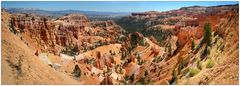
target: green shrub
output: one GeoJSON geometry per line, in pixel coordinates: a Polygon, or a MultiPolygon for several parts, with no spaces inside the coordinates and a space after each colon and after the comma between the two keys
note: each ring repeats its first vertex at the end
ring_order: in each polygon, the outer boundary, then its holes
{"type": "Polygon", "coordinates": [[[197,68],[190,68],[189,71],[189,76],[192,77],[199,73],[201,71],[197,68]]]}
{"type": "Polygon", "coordinates": [[[197,68],[201,70],[202,68],[202,64],[200,56],[199,58],[198,56],[195,60],[195,64],[197,64],[197,68]]]}
{"type": "Polygon", "coordinates": [[[78,47],[77,46],[73,47],[71,46],[67,46],[66,49],[62,50],[61,53],[68,54],[66,55],[73,56],[78,55],[79,51],[78,52],[78,47]]]}
{"type": "Polygon", "coordinates": [[[24,28],[19,28],[19,32],[22,33],[24,32],[24,28]]]}
{"type": "Polygon", "coordinates": [[[174,68],[172,72],[172,79],[168,81],[171,85],[176,84],[177,84],[178,80],[177,73],[176,74],[176,69],[174,68]]]}
{"type": "Polygon", "coordinates": [[[156,62],[157,63],[162,61],[163,59],[160,55],[159,57],[155,57],[154,62],[156,62]]]}
{"type": "Polygon", "coordinates": [[[144,75],[147,76],[148,75],[148,71],[146,69],[144,75]]]}
{"type": "Polygon", "coordinates": [[[190,68],[188,67],[182,70],[182,74],[185,75],[188,73],[190,68]]]}
{"type": "Polygon", "coordinates": [[[171,56],[172,52],[171,44],[169,44],[167,45],[168,53],[170,53],[171,56]]]}
{"type": "Polygon", "coordinates": [[[178,81],[176,70],[174,69],[172,74],[173,76],[173,83],[177,84],[177,79],[178,81]]]}
{"type": "Polygon", "coordinates": [[[131,78],[128,76],[126,76],[124,77],[125,81],[127,81],[131,78]]]}
{"type": "Polygon", "coordinates": [[[214,66],[214,62],[210,59],[209,58],[206,62],[206,68],[212,68],[214,66]]]}
{"type": "Polygon", "coordinates": [[[10,26],[11,27],[10,30],[12,33],[17,34],[17,31],[14,25],[15,18],[12,17],[11,19],[10,26]]]}
{"type": "Polygon", "coordinates": [[[123,51],[121,55],[121,60],[124,60],[127,56],[127,52],[125,52],[123,51]]]}
{"type": "Polygon", "coordinates": [[[141,58],[139,52],[137,52],[137,59],[139,62],[141,58]]]}
{"type": "Polygon", "coordinates": [[[138,65],[142,65],[145,61],[143,60],[139,60],[138,63],[138,65]]]}
{"type": "Polygon", "coordinates": [[[121,67],[120,70],[120,74],[123,74],[123,71],[121,67]]]}
{"type": "Polygon", "coordinates": [[[203,62],[199,61],[197,63],[197,68],[201,70],[202,68],[202,63],[203,62]]]}
{"type": "Polygon", "coordinates": [[[133,82],[135,78],[135,74],[132,74],[130,77],[131,82],[133,82]]]}
{"type": "Polygon", "coordinates": [[[204,50],[201,56],[202,59],[207,57],[210,53],[210,50],[211,48],[207,46],[205,46],[204,50]]]}
{"type": "Polygon", "coordinates": [[[144,46],[145,46],[145,44],[144,40],[140,40],[140,41],[139,45],[144,46]]]}
{"type": "Polygon", "coordinates": [[[143,77],[139,80],[138,80],[136,84],[139,85],[143,85],[147,84],[144,79],[146,78],[143,77]]]}
{"type": "Polygon", "coordinates": [[[122,35],[117,39],[122,42],[123,42],[127,40],[127,37],[123,35],[122,35]]]}
{"type": "Polygon", "coordinates": [[[132,48],[138,47],[137,46],[138,41],[139,43],[139,38],[136,34],[132,34],[131,37],[131,41],[130,41],[132,48]]]}
{"type": "Polygon", "coordinates": [[[91,76],[95,75],[93,74],[95,73],[91,73],[91,76]]]}
{"type": "Polygon", "coordinates": [[[186,66],[187,63],[184,59],[180,61],[178,69],[179,67],[180,71],[182,69],[186,66]]]}
{"type": "Polygon", "coordinates": [[[187,66],[189,61],[191,57],[187,57],[187,58],[181,60],[178,66],[178,70],[181,71],[179,70],[185,69],[183,68],[187,66]]]}

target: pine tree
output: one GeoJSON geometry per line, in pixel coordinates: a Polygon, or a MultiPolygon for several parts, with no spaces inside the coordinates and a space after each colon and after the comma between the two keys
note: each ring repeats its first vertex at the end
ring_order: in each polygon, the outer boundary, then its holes
{"type": "Polygon", "coordinates": [[[204,26],[204,39],[203,40],[205,44],[206,42],[208,47],[209,46],[211,45],[211,28],[210,23],[206,23],[204,26]]]}
{"type": "Polygon", "coordinates": [[[81,70],[78,65],[75,65],[75,67],[73,71],[74,78],[75,77],[80,77],[81,75],[81,70]]]}
{"type": "Polygon", "coordinates": [[[195,43],[193,39],[192,41],[192,50],[196,49],[195,48],[195,43]]]}
{"type": "Polygon", "coordinates": [[[144,75],[147,76],[148,75],[148,71],[146,69],[144,75]]]}

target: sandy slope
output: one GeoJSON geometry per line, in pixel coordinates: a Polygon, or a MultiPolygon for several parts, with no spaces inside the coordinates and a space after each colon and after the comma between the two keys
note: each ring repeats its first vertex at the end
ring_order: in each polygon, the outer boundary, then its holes
{"type": "Polygon", "coordinates": [[[1,79],[2,84],[82,84],[80,83],[79,83],[75,80],[64,74],[54,70],[54,69],[47,65],[42,63],[40,59],[36,56],[34,54],[33,50],[32,50],[23,42],[21,40],[18,36],[11,33],[7,24],[8,24],[7,19],[9,18],[9,14],[3,14],[2,17],[2,37],[1,41],[2,51],[1,59],[2,63],[2,71],[1,69],[2,75],[2,81],[1,79]]]}
{"type": "Polygon", "coordinates": [[[216,36],[213,37],[212,40],[217,40],[215,44],[214,42],[213,45],[212,45],[209,57],[211,57],[213,60],[215,64],[212,68],[205,68],[200,71],[197,75],[184,81],[181,83],[179,84],[239,84],[239,48],[238,50],[239,45],[238,36],[239,32],[237,28],[239,28],[238,25],[238,15],[232,15],[230,16],[219,23],[223,26],[219,26],[219,30],[223,30],[225,32],[222,32],[223,36],[223,38],[216,36]],[[223,45],[225,46],[222,52],[217,48],[219,45],[223,45]],[[222,43],[221,41],[222,39],[222,43]]]}

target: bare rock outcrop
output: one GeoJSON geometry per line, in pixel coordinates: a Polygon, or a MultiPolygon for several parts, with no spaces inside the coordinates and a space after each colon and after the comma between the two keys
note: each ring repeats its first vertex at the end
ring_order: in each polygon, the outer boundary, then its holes
{"type": "Polygon", "coordinates": [[[119,26],[117,25],[112,21],[100,21],[97,23],[90,24],[92,23],[87,19],[88,18],[84,15],[80,14],[69,14],[62,17],[55,19],[57,20],[49,19],[44,17],[40,17],[35,15],[27,14],[14,14],[11,19],[11,24],[12,28],[16,29],[16,34],[18,34],[22,35],[24,40],[30,45],[39,50],[43,51],[52,52],[56,54],[58,54],[64,49],[68,47],[77,47],[77,48],[79,52],[84,50],[85,48],[88,49],[95,47],[95,43],[100,41],[103,42],[113,42],[117,39],[118,35],[122,34],[124,30],[119,26]]]}

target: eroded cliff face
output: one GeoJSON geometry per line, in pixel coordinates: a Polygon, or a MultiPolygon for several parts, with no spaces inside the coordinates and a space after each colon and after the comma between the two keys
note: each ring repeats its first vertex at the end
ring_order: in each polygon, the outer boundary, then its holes
{"type": "MultiPolygon", "coordinates": [[[[1,42],[2,49],[1,56],[1,68],[5,70],[1,70],[1,75],[2,81],[1,79],[2,84],[8,85],[11,84],[71,84],[73,83],[78,84],[82,84],[72,78],[64,73],[55,70],[49,66],[45,64],[35,55],[34,54],[35,50],[31,47],[17,35],[14,34],[14,30],[10,27],[11,19],[12,15],[8,13],[3,10],[2,13],[2,17],[1,24],[2,22],[1,31],[2,35],[1,42]]],[[[26,26],[18,26],[24,28],[28,27],[27,24],[28,20],[20,22],[22,23],[26,22],[26,26]]],[[[43,22],[38,23],[43,25],[43,22]]],[[[36,32],[34,36],[38,36],[36,34],[36,32]]],[[[24,25],[22,24],[17,24],[20,25],[24,25]]],[[[19,22],[15,22],[16,24],[19,22]]],[[[41,26],[44,27],[46,26],[41,26]]]]}
{"type": "MultiPolygon", "coordinates": [[[[238,15],[238,5],[231,5],[229,6],[201,7],[188,7],[177,10],[168,11],[164,12],[154,12],[134,13],[130,16],[122,18],[121,21],[125,24],[119,24],[126,28],[125,25],[134,23],[126,29],[128,29],[132,32],[132,28],[138,28],[134,31],[140,31],[143,35],[148,37],[152,40],[156,39],[155,43],[162,47],[166,53],[161,57],[156,56],[149,67],[148,62],[140,67],[145,67],[151,75],[147,76],[147,77],[143,75],[145,71],[140,69],[136,75],[135,73],[135,78],[133,82],[134,83],[141,81],[141,76],[143,77],[145,82],[149,82],[153,84],[208,84],[212,83],[216,84],[221,80],[218,80],[214,77],[208,78],[211,76],[216,76],[208,71],[214,71],[214,73],[223,74],[216,78],[222,78],[222,76],[231,77],[229,76],[235,77],[239,75],[236,72],[236,71],[230,74],[223,75],[228,71],[217,72],[216,70],[223,70],[220,68],[225,68],[235,70],[239,68],[235,66],[235,62],[238,57],[238,54],[233,52],[237,51],[235,44],[238,44],[238,36],[232,37],[238,34],[238,26],[234,26],[238,24],[238,18],[236,18],[238,15]],[[205,29],[206,23],[210,23],[211,33],[212,34],[211,41],[212,46],[208,46],[204,43],[202,43],[206,37],[205,29]],[[215,59],[227,60],[224,53],[231,53],[231,59],[233,63],[229,61],[224,61],[223,63],[228,65],[228,66],[220,65],[223,64],[215,59]],[[225,48],[221,51],[220,47],[226,46],[230,47],[229,44],[233,44],[235,49],[225,48]],[[233,35],[230,37],[228,32],[229,32],[233,35]],[[195,77],[193,76],[199,72],[199,74],[195,77]],[[229,68],[229,65],[232,65],[234,67],[229,68]],[[232,50],[232,52],[226,51],[228,50],[232,50]],[[226,36],[230,38],[226,39],[226,36]],[[235,28],[235,31],[232,29],[235,28]],[[157,61],[160,59],[160,62],[157,61]],[[231,42],[235,41],[235,43],[231,42]],[[209,76],[207,74],[211,74],[209,76]],[[232,60],[235,59],[235,61],[232,60]]],[[[222,79],[222,81],[226,80],[233,80],[233,82],[228,82],[228,84],[236,83],[237,78],[232,79],[228,78],[229,79],[222,79]]],[[[131,66],[127,66],[128,69],[131,66]]],[[[227,84],[226,82],[221,84],[227,84]]]]}
{"type": "Polygon", "coordinates": [[[198,39],[202,38],[204,25],[207,22],[211,23],[212,30],[215,32],[218,27],[218,23],[222,20],[220,19],[226,18],[227,14],[231,11],[238,9],[238,5],[229,5],[227,6],[219,6],[205,7],[201,6],[183,7],[179,9],[175,10],[165,11],[163,12],[151,11],[139,13],[133,13],[131,14],[133,15],[124,17],[118,21],[116,22],[120,25],[125,29],[131,32],[135,32],[136,31],[140,32],[145,35],[143,36],[149,36],[147,37],[153,36],[159,41],[161,45],[166,46],[167,42],[163,40],[171,39],[171,36],[177,36],[178,38],[178,43],[181,47],[183,45],[188,41],[186,40],[198,39]]]}
{"type": "Polygon", "coordinates": [[[58,54],[64,49],[68,47],[72,47],[77,48],[78,52],[82,52],[85,50],[84,49],[93,47],[95,42],[109,42],[113,39],[115,39],[118,35],[123,33],[123,32],[122,28],[117,25],[112,21],[108,21],[90,22],[89,21],[85,15],[79,14],[72,14],[66,15],[60,18],[53,20],[48,19],[43,17],[39,17],[34,15],[24,14],[16,14],[12,16],[11,22],[11,26],[16,29],[16,34],[22,35],[23,40],[26,40],[27,43],[37,50],[41,51],[45,51],[52,52],[56,54],[58,54]]]}

